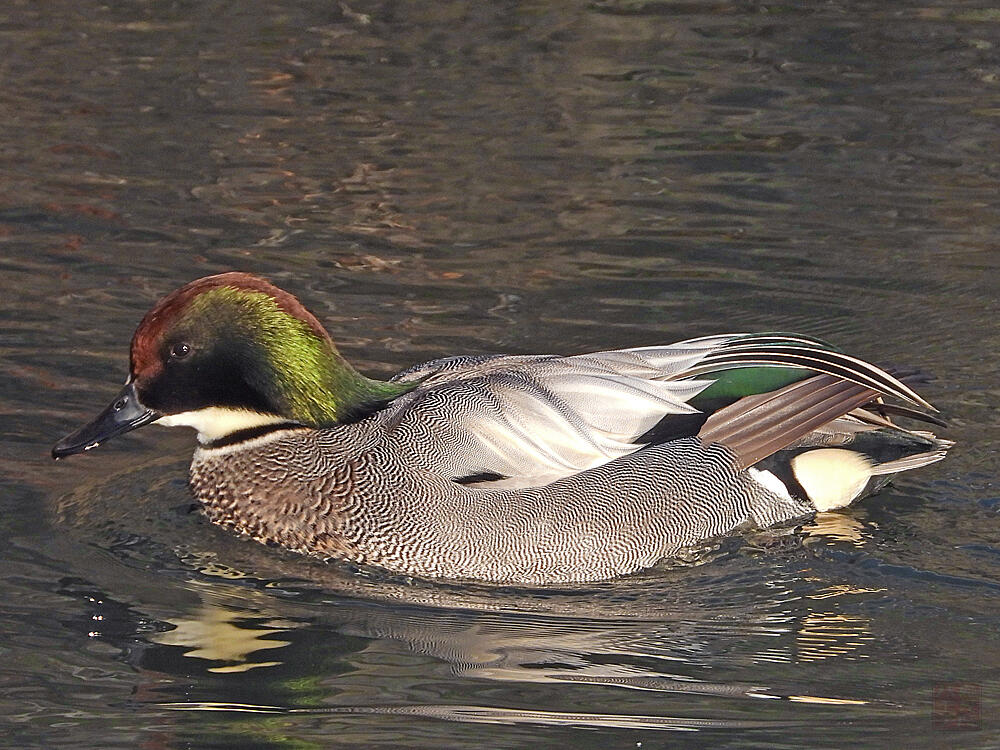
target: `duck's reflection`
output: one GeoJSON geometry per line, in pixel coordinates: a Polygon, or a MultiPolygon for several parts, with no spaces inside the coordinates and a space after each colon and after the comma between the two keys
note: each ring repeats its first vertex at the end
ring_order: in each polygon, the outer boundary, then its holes
{"type": "MultiPolygon", "coordinates": [[[[486,608],[487,592],[462,593],[458,588],[436,590],[434,606],[410,601],[376,601],[304,591],[313,600],[301,604],[228,583],[236,574],[216,563],[203,569],[219,580],[201,579],[190,588],[200,599],[182,615],[170,615],[171,629],[149,638],[155,644],[183,647],[185,657],[202,660],[206,671],[220,673],[278,666],[288,662],[302,664],[295,630],[314,629],[357,640],[349,659],[356,673],[380,671],[404,654],[432,658],[457,677],[516,683],[556,683],[734,698],[854,701],[850,696],[803,696],[763,680],[749,682],[742,678],[757,664],[803,664],[832,659],[864,659],[873,639],[867,618],[837,610],[838,599],[870,593],[844,585],[813,587],[810,594],[795,593],[806,581],[770,581],[763,592],[748,596],[746,583],[725,576],[703,582],[704,601],[673,595],[645,580],[626,598],[611,588],[587,592],[580,599],[565,591],[547,598],[513,593],[493,594],[486,608]],[[723,592],[731,585],[733,592],[728,603],[723,592]],[[809,609],[822,601],[822,610],[809,609]]],[[[427,592],[416,586],[414,599],[427,599],[427,592]]],[[[281,583],[285,595],[292,588],[281,583]]]]}

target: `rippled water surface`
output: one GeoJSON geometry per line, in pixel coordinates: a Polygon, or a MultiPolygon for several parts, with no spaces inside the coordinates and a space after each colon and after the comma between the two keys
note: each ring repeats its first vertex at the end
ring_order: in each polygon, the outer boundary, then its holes
{"type": "Polygon", "coordinates": [[[580,3],[217,2],[8,2],[0,8],[0,473],[0,718],[7,746],[21,748],[604,747],[996,747],[1000,742],[1000,517],[996,353],[1000,348],[1000,14],[989,2],[799,3],[608,1],[580,3]],[[107,403],[124,376],[130,331],[157,296],[199,275],[233,269],[262,273],[301,296],[363,370],[378,377],[442,353],[579,351],[662,342],[728,330],[794,330],[821,336],[875,361],[921,364],[939,377],[923,391],[948,417],[957,447],[947,461],[905,477],[876,498],[798,529],[724,540],[683,561],[618,581],[581,588],[534,590],[414,583],[309,561],[244,542],[208,525],[192,509],[184,474],[193,439],[186,431],[149,428],[86,455],[53,465],[48,447],[107,403]]]}

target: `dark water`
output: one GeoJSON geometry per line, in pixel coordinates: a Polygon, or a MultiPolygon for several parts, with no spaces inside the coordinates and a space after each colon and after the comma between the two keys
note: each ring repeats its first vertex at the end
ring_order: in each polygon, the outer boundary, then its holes
{"type": "Polygon", "coordinates": [[[0,8],[0,473],[0,715],[5,746],[22,748],[607,747],[994,747],[1000,744],[1000,517],[996,353],[1000,348],[1000,13],[989,2],[801,3],[606,1],[579,3],[217,2],[8,2],[0,8]],[[277,553],[225,535],[191,512],[184,476],[192,435],[151,427],[83,457],[53,465],[49,445],[105,404],[125,375],[128,336],[157,296],[196,276],[235,268],[264,274],[303,297],[360,367],[377,376],[447,352],[579,352],[735,330],[795,330],[824,337],[873,360],[921,364],[939,376],[924,392],[950,418],[954,455],[846,513],[825,516],[803,530],[727,540],[683,563],[586,589],[527,591],[388,580],[277,553]]]}

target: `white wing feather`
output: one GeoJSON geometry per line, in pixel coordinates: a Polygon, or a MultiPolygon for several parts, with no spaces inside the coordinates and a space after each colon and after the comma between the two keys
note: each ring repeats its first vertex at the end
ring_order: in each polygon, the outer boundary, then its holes
{"type": "Polygon", "coordinates": [[[421,447],[418,452],[410,450],[413,460],[424,468],[459,479],[486,474],[503,476],[502,486],[535,486],[593,467],[640,449],[635,440],[669,414],[689,414],[698,411],[686,403],[709,385],[711,381],[673,380],[734,336],[712,336],[665,346],[601,352],[567,357],[503,357],[438,360],[413,368],[399,376],[400,381],[424,378],[422,386],[396,401],[388,411],[390,438],[421,447]]]}

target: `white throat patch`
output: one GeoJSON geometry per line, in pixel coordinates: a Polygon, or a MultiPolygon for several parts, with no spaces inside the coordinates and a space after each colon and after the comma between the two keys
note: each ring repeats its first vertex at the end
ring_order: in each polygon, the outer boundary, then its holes
{"type": "Polygon", "coordinates": [[[289,420],[277,415],[220,407],[207,407],[202,409],[161,417],[154,423],[165,426],[187,426],[195,428],[198,433],[198,441],[204,445],[236,432],[266,425],[282,423],[289,420]]]}

